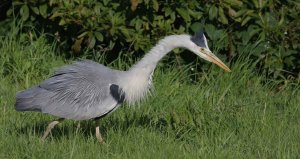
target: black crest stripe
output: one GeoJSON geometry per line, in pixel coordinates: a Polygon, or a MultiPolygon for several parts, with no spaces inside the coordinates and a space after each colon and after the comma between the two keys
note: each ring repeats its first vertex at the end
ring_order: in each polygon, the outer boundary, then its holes
{"type": "Polygon", "coordinates": [[[202,30],[198,32],[193,36],[191,37],[191,41],[192,41],[197,45],[200,47],[206,47],[205,42],[204,34],[203,30],[202,30]]]}

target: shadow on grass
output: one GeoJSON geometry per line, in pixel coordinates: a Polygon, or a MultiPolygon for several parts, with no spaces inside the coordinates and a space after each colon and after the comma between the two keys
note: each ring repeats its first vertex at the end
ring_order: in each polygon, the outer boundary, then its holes
{"type": "MultiPolygon", "coordinates": [[[[168,121],[164,118],[153,119],[155,115],[146,114],[142,114],[136,115],[139,113],[134,113],[130,115],[131,116],[126,115],[122,117],[118,117],[114,115],[111,115],[104,118],[100,119],[100,131],[105,141],[106,136],[109,131],[120,132],[125,135],[128,133],[128,129],[135,127],[151,128],[151,129],[162,133],[166,132],[168,125],[168,121]]],[[[61,140],[64,138],[71,138],[77,135],[82,136],[87,139],[90,137],[95,137],[95,132],[96,124],[95,120],[91,120],[81,121],[65,120],[61,122],[53,128],[47,139],[50,138],[57,140],[61,140]]],[[[21,127],[16,129],[18,134],[22,134],[28,136],[32,134],[40,138],[42,137],[49,123],[53,121],[49,120],[49,121],[43,120],[45,121],[37,121],[37,123],[26,123],[21,127]]]]}

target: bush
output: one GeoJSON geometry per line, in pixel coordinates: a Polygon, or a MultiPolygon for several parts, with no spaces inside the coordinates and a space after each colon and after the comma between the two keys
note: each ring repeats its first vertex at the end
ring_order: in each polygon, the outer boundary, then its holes
{"type": "Polygon", "coordinates": [[[143,53],[153,46],[158,39],[166,35],[184,33],[192,33],[202,28],[206,30],[207,35],[210,40],[210,44],[215,52],[219,52],[226,56],[227,60],[234,61],[235,57],[245,54],[251,56],[253,60],[257,61],[257,66],[269,76],[278,77],[281,75],[290,75],[295,76],[299,73],[300,65],[299,55],[300,41],[300,22],[299,18],[300,8],[300,3],[295,1],[266,1],[254,0],[250,1],[244,0],[222,0],[204,1],[192,0],[188,1],[180,0],[161,1],[157,0],[128,0],[124,1],[106,0],[101,1],[93,0],[80,0],[68,1],[52,0],[48,1],[44,0],[14,0],[12,9],[8,11],[9,16],[14,12],[19,14],[22,20],[28,23],[42,28],[47,32],[51,33],[61,45],[72,51],[73,54],[78,54],[85,48],[98,50],[102,53],[113,54],[117,57],[119,52],[124,54],[131,55],[134,53],[143,53]]]}

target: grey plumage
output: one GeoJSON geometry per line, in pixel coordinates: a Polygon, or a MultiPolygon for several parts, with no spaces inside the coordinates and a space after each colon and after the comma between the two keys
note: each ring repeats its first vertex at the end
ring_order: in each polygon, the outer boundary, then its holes
{"type": "Polygon", "coordinates": [[[15,108],[18,111],[36,111],[51,114],[62,118],[78,120],[83,120],[102,117],[115,110],[125,101],[131,104],[144,98],[152,85],[152,75],[155,68],[160,59],[173,49],[179,47],[187,48],[188,49],[202,58],[218,65],[227,71],[231,70],[209,50],[205,36],[202,32],[192,37],[189,35],[176,35],[168,36],[158,42],[158,44],[147,53],[144,58],[127,71],[122,71],[114,70],[92,61],[86,60],[77,62],[66,66],[56,71],[54,75],[37,86],[28,89],[17,93],[15,108]]]}
{"type": "Polygon", "coordinates": [[[117,107],[118,104],[122,103],[121,92],[116,84],[118,77],[122,73],[121,71],[113,70],[92,61],[85,60],[77,62],[74,64],[66,66],[60,69],[51,77],[43,82],[38,86],[17,93],[16,110],[21,111],[38,111],[69,119],[82,120],[94,118],[104,115],[117,107]]]}

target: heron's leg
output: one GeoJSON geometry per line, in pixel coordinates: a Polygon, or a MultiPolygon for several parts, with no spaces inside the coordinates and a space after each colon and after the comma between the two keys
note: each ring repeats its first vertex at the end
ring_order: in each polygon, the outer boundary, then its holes
{"type": "Polygon", "coordinates": [[[60,118],[60,119],[53,121],[52,122],[48,124],[46,131],[45,131],[43,136],[42,139],[43,140],[45,140],[47,136],[48,136],[51,131],[56,125],[64,120],[64,118],[60,118]]]}
{"type": "Polygon", "coordinates": [[[96,129],[96,136],[97,140],[101,143],[104,143],[104,141],[101,135],[100,130],[100,125],[99,127],[100,123],[100,120],[96,120],[96,126],[97,124],[96,129]]]}

